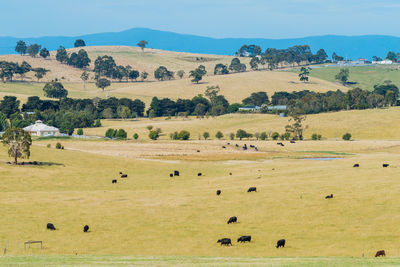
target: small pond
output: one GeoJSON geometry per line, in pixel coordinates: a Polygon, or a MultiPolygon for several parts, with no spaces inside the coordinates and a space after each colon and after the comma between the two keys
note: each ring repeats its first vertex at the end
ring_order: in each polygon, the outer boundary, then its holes
{"type": "Polygon", "coordinates": [[[339,158],[321,157],[317,158],[319,157],[315,158],[303,158],[303,160],[307,160],[322,161],[330,161],[342,159],[344,158],[339,158]]]}

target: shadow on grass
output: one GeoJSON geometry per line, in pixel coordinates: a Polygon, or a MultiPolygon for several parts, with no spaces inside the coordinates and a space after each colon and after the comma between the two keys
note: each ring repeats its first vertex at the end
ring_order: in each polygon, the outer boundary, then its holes
{"type": "MultiPolygon", "coordinates": [[[[65,166],[65,165],[61,163],[51,162],[43,162],[35,161],[31,161],[29,162],[18,162],[17,166],[65,166]]],[[[12,162],[4,162],[5,164],[12,165],[16,165],[12,162]]]]}

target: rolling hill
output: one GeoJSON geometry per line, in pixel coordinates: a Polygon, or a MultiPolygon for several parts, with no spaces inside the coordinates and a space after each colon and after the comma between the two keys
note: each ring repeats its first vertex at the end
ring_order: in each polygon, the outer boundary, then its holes
{"type": "MultiPolygon", "coordinates": [[[[137,42],[143,39],[148,41],[151,48],[180,52],[185,52],[207,54],[232,55],[244,44],[253,44],[260,45],[264,51],[268,47],[280,48],[286,48],[290,46],[308,44],[314,52],[321,48],[325,49],[330,56],[335,50],[335,52],[349,59],[355,59],[361,57],[370,58],[375,55],[383,57],[391,50],[396,51],[400,45],[400,37],[377,35],[353,36],[339,36],[333,35],[306,37],[302,38],[282,39],[244,38],[228,38],[220,39],[148,29],[144,28],[133,28],[125,31],[102,33],[70,37],[60,36],[56,36],[29,38],[22,38],[28,43],[38,43],[50,50],[55,50],[61,45],[67,48],[73,47],[74,41],[79,38],[85,39],[87,46],[107,46],[111,45],[136,46],[137,42]]],[[[9,37],[0,37],[0,54],[8,54],[15,53],[14,49],[17,41],[21,38],[9,37]]]]}

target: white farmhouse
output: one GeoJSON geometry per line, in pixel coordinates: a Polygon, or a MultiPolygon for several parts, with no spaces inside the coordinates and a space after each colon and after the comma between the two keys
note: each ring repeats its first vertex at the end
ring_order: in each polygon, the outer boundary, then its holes
{"type": "Polygon", "coordinates": [[[59,129],[45,124],[42,121],[38,120],[35,123],[35,124],[25,127],[24,129],[27,133],[28,131],[31,136],[58,136],[61,134],[60,133],[59,129]]]}

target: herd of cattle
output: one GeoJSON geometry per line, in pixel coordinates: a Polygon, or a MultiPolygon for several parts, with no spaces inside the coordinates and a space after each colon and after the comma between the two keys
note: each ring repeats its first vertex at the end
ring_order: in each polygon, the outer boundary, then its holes
{"type": "MultiPolygon", "coordinates": [[[[226,246],[232,246],[232,242],[230,238],[222,238],[216,242],[226,246]]],[[[237,239],[237,242],[245,243],[246,242],[251,242],[251,238],[250,234],[245,236],[242,236],[237,239]]],[[[277,241],[276,248],[285,247],[286,241],[285,239],[281,239],[277,241]]],[[[227,224],[237,223],[238,220],[236,216],[228,218],[227,224]]],[[[375,257],[386,256],[385,252],[384,250],[380,250],[376,253],[375,257]]],[[[53,223],[47,223],[47,230],[56,230],[56,229],[53,223]]],[[[168,176],[172,177],[176,176],[180,176],[180,172],[178,170],[175,170],[168,176]]],[[[253,192],[257,192],[257,187],[249,187],[247,191],[248,193],[253,192]]],[[[120,178],[126,178],[129,176],[119,171],[120,178]]],[[[89,231],[89,226],[85,225],[83,229],[85,233],[89,231]]],[[[333,193],[324,197],[327,199],[333,199],[333,193]]],[[[219,188],[216,192],[217,196],[220,196],[222,192],[219,188]]],[[[383,168],[389,167],[389,164],[382,164],[383,168]]],[[[250,145],[250,147],[258,151],[256,146],[250,145]]],[[[353,167],[361,167],[358,163],[353,165],[353,167]]],[[[117,179],[113,179],[111,183],[117,183],[117,179]]],[[[247,150],[247,146],[246,143],[243,147],[244,150],[247,150]]],[[[278,143],[278,145],[284,146],[284,143],[278,143]]],[[[197,175],[202,177],[202,173],[198,173],[197,175]]],[[[294,144],[294,141],[290,142],[294,144]]],[[[235,147],[238,147],[237,143],[235,147]]],[[[233,175],[230,172],[229,175],[233,175]]],[[[227,143],[229,145],[231,144],[227,143]]]]}

